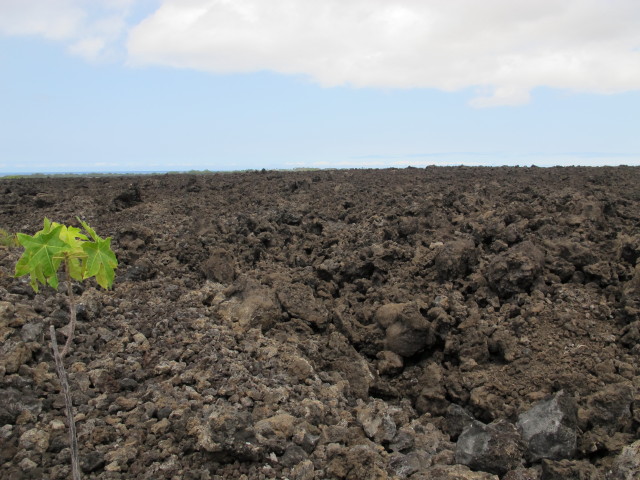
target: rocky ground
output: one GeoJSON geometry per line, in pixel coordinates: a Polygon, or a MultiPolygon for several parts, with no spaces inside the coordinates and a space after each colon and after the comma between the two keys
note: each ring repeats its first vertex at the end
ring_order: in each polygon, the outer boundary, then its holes
{"type": "MultiPolygon", "coordinates": [[[[639,479],[640,469],[640,168],[428,168],[424,169],[249,173],[88,178],[0,179],[0,228],[34,234],[45,217],[70,225],[81,216],[103,236],[110,236],[120,263],[113,291],[104,291],[89,283],[74,286],[79,300],[79,327],[67,362],[75,410],[84,479],[399,479],[426,480],[639,479]]],[[[0,479],[67,479],[71,476],[64,404],[46,336],[49,324],[64,328],[68,313],[65,295],[46,289],[34,295],[26,280],[11,277],[21,249],[0,249],[0,479]]]]}

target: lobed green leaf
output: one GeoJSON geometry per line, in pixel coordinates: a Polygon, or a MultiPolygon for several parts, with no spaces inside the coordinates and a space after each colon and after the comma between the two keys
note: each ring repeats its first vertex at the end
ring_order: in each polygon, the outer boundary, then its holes
{"type": "Polygon", "coordinates": [[[106,289],[110,288],[113,283],[115,275],[115,269],[118,264],[116,257],[110,247],[111,237],[104,239],[100,239],[95,242],[86,242],[81,246],[87,255],[85,270],[83,274],[83,278],[89,278],[94,276],[99,285],[106,289]]]}
{"type": "Polygon", "coordinates": [[[17,238],[20,245],[24,247],[25,251],[17,263],[15,274],[18,277],[26,274],[30,274],[30,284],[35,291],[38,291],[38,281],[44,285],[48,284],[54,288],[57,288],[58,282],[57,272],[64,257],[64,252],[69,249],[68,244],[59,238],[62,228],[61,224],[54,227],[45,220],[45,228],[41,231],[32,236],[20,233],[17,234],[17,238]]]}
{"type": "Polygon", "coordinates": [[[43,229],[32,236],[19,233],[17,237],[18,243],[26,249],[16,264],[15,271],[15,277],[30,275],[30,284],[37,293],[39,284],[49,285],[57,289],[59,282],[57,273],[61,264],[64,263],[71,278],[80,281],[91,277],[95,277],[99,285],[106,289],[112,286],[115,276],[115,269],[118,264],[116,257],[110,246],[111,238],[102,239],[87,223],[78,219],[84,228],[89,234],[92,240],[75,227],[69,227],[49,220],[45,217],[43,229]]]}

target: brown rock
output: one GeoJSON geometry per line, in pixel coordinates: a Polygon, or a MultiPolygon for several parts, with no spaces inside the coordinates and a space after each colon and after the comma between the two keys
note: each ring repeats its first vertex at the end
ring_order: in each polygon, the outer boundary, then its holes
{"type": "Polygon", "coordinates": [[[525,241],[511,248],[506,252],[495,257],[489,265],[486,274],[487,279],[490,285],[502,298],[506,298],[514,294],[522,292],[528,292],[537,278],[542,272],[545,258],[543,252],[529,241],[525,241]]]}
{"type": "Polygon", "coordinates": [[[544,459],[542,462],[542,469],[541,480],[601,480],[603,476],[598,471],[592,464],[587,461],[581,460],[554,460],[544,459]]]}
{"type": "Polygon", "coordinates": [[[324,328],[328,321],[328,311],[321,301],[315,298],[313,291],[309,286],[299,283],[293,283],[289,284],[281,284],[277,287],[276,294],[279,301],[282,306],[283,310],[293,317],[298,318],[316,327],[324,328]]]}
{"type": "Polygon", "coordinates": [[[23,342],[13,342],[9,341],[0,346],[0,368],[4,367],[6,374],[10,374],[18,372],[20,366],[26,363],[31,359],[32,354],[32,350],[28,345],[23,342]]]}
{"type": "Polygon", "coordinates": [[[381,327],[386,329],[385,344],[386,349],[404,357],[409,357],[433,344],[435,337],[431,323],[422,315],[419,305],[414,302],[401,304],[390,304],[380,307],[376,313],[375,318],[377,322],[381,327]]]}
{"type": "Polygon", "coordinates": [[[235,263],[233,256],[226,249],[214,249],[211,253],[209,257],[201,267],[201,269],[207,279],[220,283],[229,284],[233,282],[236,278],[235,263]]]}
{"type": "Polygon", "coordinates": [[[33,428],[23,433],[20,437],[20,446],[28,450],[34,450],[39,453],[44,453],[49,446],[49,433],[45,431],[35,428],[33,428]]]}
{"type": "Polygon", "coordinates": [[[430,467],[423,473],[417,473],[411,476],[411,480],[499,480],[499,476],[488,473],[472,471],[467,466],[461,465],[437,465],[430,467]]]}

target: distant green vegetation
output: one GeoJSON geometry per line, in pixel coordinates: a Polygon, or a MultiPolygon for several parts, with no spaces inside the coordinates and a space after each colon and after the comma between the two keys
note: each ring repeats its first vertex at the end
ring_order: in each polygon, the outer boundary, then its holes
{"type": "Polygon", "coordinates": [[[206,169],[202,170],[175,171],[157,172],[153,171],[147,172],[103,172],[69,173],[42,173],[20,174],[0,175],[0,180],[5,179],[40,178],[49,178],[53,177],[57,178],[80,177],[109,177],[132,176],[159,175],[206,175],[223,174],[246,173],[257,173],[262,171],[281,172],[313,172],[323,170],[319,168],[305,167],[299,167],[291,169],[264,169],[222,170],[219,171],[206,169]]]}
{"type": "Polygon", "coordinates": [[[16,235],[10,233],[5,230],[0,228],[0,248],[8,248],[6,249],[17,247],[18,243],[16,235]]]}
{"type": "Polygon", "coordinates": [[[110,177],[134,175],[140,175],[161,174],[154,172],[123,172],[119,173],[111,172],[87,172],[85,173],[28,173],[22,174],[0,175],[0,179],[11,179],[34,178],[49,178],[54,177],[58,178],[77,177],[110,177]]]}

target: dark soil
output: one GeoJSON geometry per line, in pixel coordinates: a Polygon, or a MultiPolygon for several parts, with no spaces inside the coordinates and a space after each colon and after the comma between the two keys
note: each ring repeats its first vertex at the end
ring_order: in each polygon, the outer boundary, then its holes
{"type": "MultiPolygon", "coordinates": [[[[41,228],[43,216],[70,225],[78,215],[111,241],[120,262],[113,290],[104,292],[91,282],[74,286],[79,300],[79,326],[66,364],[70,376],[84,477],[98,479],[471,479],[640,478],[640,467],[633,455],[640,446],[640,168],[428,168],[424,169],[249,173],[88,178],[0,179],[0,228],[32,234],[41,228]],[[549,397],[572,403],[574,445],[561,454],[532,456],[517,430],[518,417],[549,397]],[[466,461],[457,439],[469,425],[485,428],[514,443],[507,456],[466,461]]],[[[47,288],[34,295],[26,278],[11,277],[21,249],[0,249],[0,479],[67,479],[71,476],[64,404],[47,337],[48,325],[66,326],[68,310],[64,294],[47,288]]]]}

